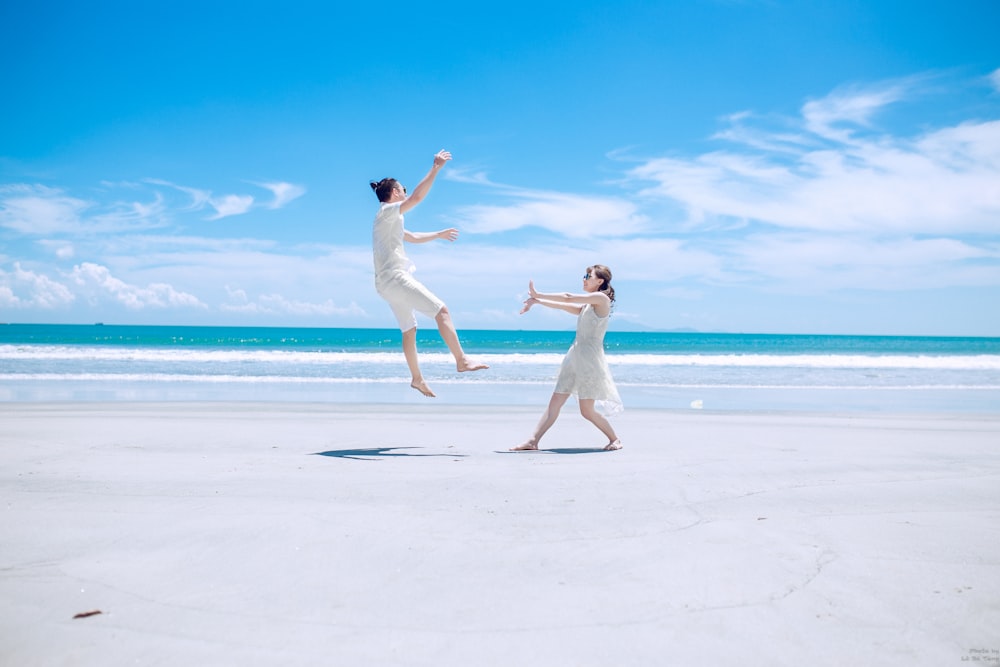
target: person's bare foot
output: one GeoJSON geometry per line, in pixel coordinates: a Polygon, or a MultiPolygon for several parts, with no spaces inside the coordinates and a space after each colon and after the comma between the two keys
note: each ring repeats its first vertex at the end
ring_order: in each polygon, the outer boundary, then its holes
{"type": "Polygon", "coordinates": [[[483,363],[473,362],[466,358],[457,363],[457,372],[475,371],[488,369],[489,366],[483,363]]]}
{"type": "Polygon", "coordinates": [[[604,451],[609,451],[620,450],[623,446],[619,438],[604,447],[604,451]]]}
{"type": "Polygon", "coordinates": [[[425,396],[430,397],[437,397],[425,382],[426,381],[420,380],[411,382],[411,388],[415,389],[425,396]]]}
{"type": "Polygon", "coordinates": [[[538,451],[538,444],[527,442],[523,444],[515,447],[511,447],[509,451],[538,451]]]}

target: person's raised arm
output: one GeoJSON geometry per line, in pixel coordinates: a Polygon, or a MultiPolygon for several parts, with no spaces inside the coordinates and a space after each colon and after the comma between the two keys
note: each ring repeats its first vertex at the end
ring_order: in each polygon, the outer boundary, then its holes
{"type": "Polygon", "coordinates": [[[433,164],[430,170],[414,189],[412,193],[400,204],[400,211],[403,215],[422,201],[430,190],[438,173],[448,160],[452,159],[450,152],[441,149],[434,157],[433,164]]]}

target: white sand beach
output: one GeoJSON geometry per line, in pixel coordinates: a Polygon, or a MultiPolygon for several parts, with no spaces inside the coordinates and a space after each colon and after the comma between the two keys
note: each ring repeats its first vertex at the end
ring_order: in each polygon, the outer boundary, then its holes
{"type": "Polygon", "coordinates": [[[0,403],[0,665],[743,665],[954,665],[1000,661],[1000,416],[828,415],[631,410],[614,422],[626,449],[600,453],[601,435],[569,406],[537,453],[506,453],[531,431],[540,409],[431,405],[405,406],[251,403],[0,403]]]}

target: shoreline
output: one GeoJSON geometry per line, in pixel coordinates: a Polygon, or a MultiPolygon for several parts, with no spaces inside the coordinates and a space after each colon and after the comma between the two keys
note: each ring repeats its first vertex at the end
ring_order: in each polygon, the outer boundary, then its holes
{"type": "Polygon", "coordinates": [[[0,662],[23,665],[124,663],[502,665],[718,664],[723,665],[948,665],[1000,646],[1000,559],[1000,415],[821,414],[632,409],[614,419],[625,449],[601,453],[601,434],[568,405],[537,453],[505,452],[532,429],[542,406],[413,405],[246,402],[75,402],[0,403],[0,477],[5,509],[0,524],[5,537],[0,578],[0,662]]]}
{"type": "MultiPolygon", "coordinates": [[[[553,382],[499,384],[472,380],[428,378],[439,397],[428,400],[409,387],[408,380],[348,383],[267,383],[159,382],[19,381],[0,385],[0,405],[23,405],[54,402],[161,403],[212,403],[285,404],[314,403],[331,405],[446,406],[490,409],[520,407],[542,410],[551,396],[553,382]]],[[[655,386],[618,383],[626,411],[644,409],[677,411],[822,413],[913,414],[1000,415],[1000,388],[776,387],[655,386]]],[[[572,399],[566,408],[574,409],[572,399]]]]}
{"type": "MultiPolygon", "coordinates": [[[[262,413],[294,413],[360,416],[371,414],[400,413],[416,415],[435,415],[439,413],[452,416],[503,413],[514,413],[539,416],[545,409],[544,404],[458,403],[420,397],[408,402],[376,401],[353,402],[314,400],[236,400],[230,399],[178,400],[112,400],[90,399],[0,401],[0,416],[29,412],[72,411],[77,408],[84,412],[92,410],[127,413],[143,409],[151,411],[183,411],[238,414],[247,412],[262,413]]],[[[876,407],[861,410],[839,409],[791,409],[676,407],[626,407],[622,413],[608,418],[615,423],[629,419],[631,415],[701,419],[738,417],[783,418],[817,420],[886,420],[975,421],[1000,422],[1000,412],[970,412],[910,410],[884,411],[876,407]]],[[[568,420],[580,420],[575,397],[571,397],[562,410],[559,423],[568,420]]]]}

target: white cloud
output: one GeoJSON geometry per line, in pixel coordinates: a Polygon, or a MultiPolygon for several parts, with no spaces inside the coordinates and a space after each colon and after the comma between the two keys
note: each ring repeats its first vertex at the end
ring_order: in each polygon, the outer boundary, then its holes
{"type": "Polygon", "coordinates": [[[247,213],[257,205],[262,205],[272,210],[281,208],[304,194],[306,190],[303,186],[285,182],[253,183],[256,185],[271,192],[274,199],[264,204],[258,204],[254,196],[242,194],[228,194],[216,196],[209,190],[189,187],[158,179],[145,179],[146,183],[175,189],[188,195],[191,201],[182,210],[197,211],[210,208],[215,211],[206,219],[215,220],[247,213]]]}
{"type": "Polygon", "coordinates": [[[263,307],[272,312],[278,312],[296,315],[363,315],[364,311],[354,302],[347,306],[336,306],[332,300],[327,300],[321,303],[313,303],[297,300],[290,300],[278,294],[267,294],[259,296],[259,302],[263,307]]]}
{"type": "Polygon", "coordinates": [[[618,237],[639,233],[648,227],[648,218],[639,212],[636,203],[623,198],[591,196],[536,190],[504,188],[511,203],[500,205],[475,205],[457,208],[456,225],[471,232],[485,234],[511,231],[527,227],[536,227],[548,230],[569,238],[618,237]]]}
{"type": "Polygon", "coordinates": [[[149,178],[144,181],[149,184],[163,186],[175,189],[188,195],[192,201],[181,210],[188,211],[201,211],[207,207],[216,211],[207,219],[215,220],[234,215],[244,214],[251,209],[254,203],[254,198],[249,195],[231,195],[213,196],[212,191],[179,185],[165,180],[149,178]]]}
{"type": "Polygon", "coordinates": [[[110,237],[102,240],[101,253],[135,258],[139,261],[160,262],[166,257],[172,258],[186,254],[202,254],[215,256],[217,261],[224,257],[246,253],[260,253],[274,249],[277,244],[274,240],[246,238],[214,238],[194,236],[136,234],[136,235],[110,237]]]}
{"type": "Polygon", "coordinates": [[[952,287],[986,286],[1000,284],[1000,246],[980,247],[959,240],[944,238],[915,239],[906,237],[876,238],[860,235],[819,235],[794,232],[777,234],[755,234],[742,241],[723,244],[719,251],[728,255],[727,263],[734,276],[752,276],[754,280],[783,286],[790,291],[829,291],[841,289],[859,289],[883,291],[952,287]]]}
{"type": "Polygon", "coordinates": [[[991,83],[996,90],[1000,93],[1000,67],[991,73],[988,78],[991,83]]]}
{"type": "Polygon", "coordinates": [[[485,234],[512,231],[529,227],[545,229],[570,239],[604,238],[629,236],[648,230],[650,226],[649,218],[640,212],[637,203],[628,198],[612,196],[598,196],[523,188],[497,183],[490,180],[485,172],[459,169],[447,171],[448,180],[486,187],[493,195],[506,199],[507,203],[496,205],[474,205],[457,208],[453,222],[463,230],[485,234]]]}
{"type": "Polygon", "coordinates": [[[104,205],[104,210],[93,215],[90,221],[100,231],[109,231],[134,230],[164,226],[170,222],[167,207],[162,195],[154,193],[152,202],[132,201],[117,201],[104,205]]]}
{"type": "Polygon", "coordinates": [[[229,298],[229,303],[225,303],[220,306],[221,310],[230,312],[251,313],[261,312],[258,305],[250,301],[245,290],[241,289],[234,289],[227,285],[225,288],[229,298]]]}
{"type": "Polygon", "coordinates": [[[98,299],[106,295],[111,297],[131,310],[141,310],[147,308],[189,308],[204,309],[208,308],[195,295],[175,290],[171,285],[163,283],[153,283],[143,287],[129,284],[113,276],[108,268],[94,263],[85,262],[74,267],[71,277],[82,288],[95,290],[98,299]]]}
{"type": "Polygon", "coordinates": [[[302,186],[284,182],[275,182],[271,183],[257,183],[261,187],[270,190],[275,198],[265,206],[270,209],[280,209],[289,203],[305,194],[306,189],[302,186]]]}
{"type": "Polygon", "coordinates": [[[72,258],[75,254],[75,248],[73,244],[64,241],[50,240],[40,240],[36,243],[48,252],[60,259],[67,259],[72,258]]]}
{"type": "Polygon", "coordinates": [[[44,235],[79,231],[83,226],[81,215],[87,209],[93,206],[93,203],[66,195],[61,190],[39,185],[10,185],[0,187],[0,225],[26,235],[44,235]]]}
{"type": "Polygon", "coordinates": [[[605,263],[616,273],[626,274],[632,279],[656,282],[666,282],[695,277],[708,281],[719,279],[725,273],[725,264],[716,247],[703,248],[688,240],[665,238],[643,238],[639,239],[614,240],[603,243],[599,253],[591,253],[596,258],[588,263],[605,263]]]}
{"type": "MultiPolygon", "coordinates": [[[[21,306],[20,299],[14,294],[12,289],[8,286],[0,283],[0,306],[8,308],[17,308],[21,306]]],[[[3,277],[2,273],[0,273],[0,279],[4,278],[3,277]]]]}
{"type": "Polygon", "coordinates": [[[853,133],[850,126],[868,127],[873,115],[889,104],[899,101],[905,97],[908,86],[903,83],[895,83],[865,90],[859,89],[848,89],[835,92],[821,99],[808,102],[801,108],[806,130],[820,137],[839,142],[850,142],[853,133]]]}
{"type": "Polygon", "coordinates": [[[25,235],[53,235],[64,234],[73,235],[127,231],[160,227],[166,224],[166,209],[161,196],[155,194],[152,202],[132,201],[117,201],[102,203],[81,199],[67,195],[62,190],[41,185],[21,185],[0,186],[0,225],[25,235]]]}
{"type": "MultiPolygon", "coordinates": [[[[690,158],[654,158],[631,170],[630,176],[640,182],[653,182],[641,194],[672,200],[687,209],[690,223],[756,222],[790,229],[909,234],[995,233],[1000,215],[1000,120],[973,121],[927,132],[917,137],[898,137],[887,133],[855,132],[850,129],[867,124],[876,111],[890,102],[901,101],[906,88],[892,83],[880,91],[871,90],[852,96],[841,92],[804,105],[798,135],[752,131],[740,125],[720,136],[739,143],[736,149],[713,152],[690,158]]],[[[734,123],[742,123],[748,119],[741,115],[734,123]]]]}
{"type": "Polygon", "coordinates": [[[210,220],[216,220],[234,215],[240,215],[245,213],[251,209],[255,199],[249,195],[226,195],[221,197],[211,197],[208,202],[211,207],[215,209],[216,213],[208,218],[210,220]]]}
{"type": "Polygon", "coordinates": [[[7,273],[0,269],[0,303],[9,307],[51,309],[71,303],[76,298],[66,286],[51,279],[47,276],[30,270],[23,269],[20,263],[15,262],[13,273],[7,273]]]}
{"type": "Polygon", "coordinates": [[[298,300],[290,300],[279,294],[261,294],[255,302],[249,299],[245,290],[226,286],[230,302],[221,305],[220,310],[231,312],[262,314],[283,314],[300,316],[333,315],[342,316],[346,315],[357,316],[364,316],[366,311],[353,301],[347,306],[338,306],[330,299],[320,303],[314,303],[298,300]]]}
{"type": "Polygon", "coordinates": [[[183,207],[181,210],[190,211],[195,211],[202,210],[209,202],[211,198],[211,192],[206,190],[199,189],[178,185],[169,181],[159,179],[147,178],[143,182],[148,184],[168,187],[179,191],[188,195],[191,199],[190,203],[183,207]]]}
{"type": "Polygon", "coordinates": [[[470,169],[457,166],[451,166],[445,173],[444,179],[451,181],[470,184],[487,185],[493,187],[503,188],[503,185],[492,182],[484,171],[470,169]]]}

